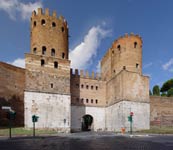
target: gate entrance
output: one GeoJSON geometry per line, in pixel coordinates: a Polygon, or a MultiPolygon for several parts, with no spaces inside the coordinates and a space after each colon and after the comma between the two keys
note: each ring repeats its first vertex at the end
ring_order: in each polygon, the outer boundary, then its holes
{"type": "Polygon", "coordinates": [[[82,118],[82,131],[91,131],[91,127],[93,122],[93,117],[90,115],[84,115],[82,118]]]}

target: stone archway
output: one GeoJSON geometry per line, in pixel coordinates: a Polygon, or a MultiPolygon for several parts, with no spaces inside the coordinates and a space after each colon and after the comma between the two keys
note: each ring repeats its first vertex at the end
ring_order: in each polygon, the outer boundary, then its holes
{"type": "Polygon", "coordinates": [[[88,115],[85,115],[82,117],[81,128],[82,131],[91,131],[91,127],[93,123],[93,117],[91,115],[87,114],[88,115]]]}

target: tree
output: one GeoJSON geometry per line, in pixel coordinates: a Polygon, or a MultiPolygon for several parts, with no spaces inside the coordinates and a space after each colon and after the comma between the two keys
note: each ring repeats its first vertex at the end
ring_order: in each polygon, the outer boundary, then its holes
{"type": "Polygon", "coordinates": [[[160,91],[163,92],[168,92],[169,89],[173,88],[173,79],[169,79],[171,80],[167,80],[162,86],[160,91]]]}
{"type": "Polygon", "coordinates": [[[153,95],[158,96],[160,96],[160,89],[158,85],[155,85],[153,88],[153,95]]]}
{"type": "Polygon", "coordinates": [[[167,93],[168,98],[169,97],[173,97],[173,88],[170,88],[167,93]]]}

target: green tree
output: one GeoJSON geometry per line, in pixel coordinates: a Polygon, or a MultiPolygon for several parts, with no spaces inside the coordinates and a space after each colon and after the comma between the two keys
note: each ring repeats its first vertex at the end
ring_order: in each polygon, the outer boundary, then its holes
{"type": "Polygon", "coordinates": [[[167,93],[168,98],[169,97],[173,97],[173,88],[170,88],[167,93]]]}
{"type": "Polygon", "coordinates": [[[163,97],[167,97],[167,94],[164,92],[162,92],[161,95],[163,97]]]}
{"type": "Polygon", "coordinates": [[[173,88],[173,79],[169,79],[171,80],[168,80],[164,83],[163,84],[160,91],[163,92],[168,92],[169,89],[173,88]]]}
{"type": "Polygon", "coordinates": [[[160,89],[158,85],[155,85],[153,88],[153,95],[158,96],[160,96],[160,89]]]}

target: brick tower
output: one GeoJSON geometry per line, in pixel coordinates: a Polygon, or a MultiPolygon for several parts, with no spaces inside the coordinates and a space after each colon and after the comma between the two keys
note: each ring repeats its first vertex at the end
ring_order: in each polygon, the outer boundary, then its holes
{"type": "Polygon", "coordinates": [[[37,14],[34,10],[31,17],[31,48],[30,53],[25,55],[26,67],[26,84],[24,97],[25,105],[25,127],[32,127],[32,115],[39,115],[39,120],[37,124],[37,128],[55,128],[60,131],[70,132],[70,106],[71,102],[70,93],[70,62],[68,59],[68,27],[67,23],[61,15],[58,19],[55,11],[51,16],[48,9],[45,10],[45,14],[40,7],[37,14]]]}

